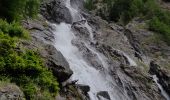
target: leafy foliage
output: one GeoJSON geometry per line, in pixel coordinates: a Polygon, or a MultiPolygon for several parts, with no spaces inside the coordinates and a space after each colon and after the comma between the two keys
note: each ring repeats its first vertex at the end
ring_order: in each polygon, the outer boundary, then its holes
{"type": "Polygon", "coordinates": [[[10,23],[10,24],[5,21],[1,19],[0,20],[0,31],[11,36],[12,37],[16,36],[19,37],[28,38],[28,31],[25,30],[18,22],[14,22],[10,23]]]}
{"type": "Polygon", "coordinates": [[[43,61],[35,51],[28,50],[20,47],[18,44],[19,40],[17,36],[19,36],[18,33],[23,34],[25,30],[17,24],[15,23],[8,24],[7,22],[1,20],[0,23],[0,71],[0,80],[3,81],[10,80],[10,82],[15,83],[19,86],[20,86],[24,93],[26,97],[26,99],[31,100],[39,99],[44,100],[48,100],[48,99],[52,100],[59,90],[57,81],[50,70],[46,67],[43,65],[43,61]],[[11,36],[15,36],[16,37],[11,37],[11,36]],[[41,96],[38,95],[42,94],[41,95],[41,96]]]}

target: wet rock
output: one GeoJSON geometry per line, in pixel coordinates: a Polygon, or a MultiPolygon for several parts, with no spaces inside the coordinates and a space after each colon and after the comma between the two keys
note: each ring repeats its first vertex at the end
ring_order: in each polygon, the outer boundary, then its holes
{"type": "Polygon", "coordinates": [[[142,60],[142,56],[143,54],[139,45],[139,41],[137,41],[135,37],[132,33],[131,30],[126,29],[124,33],[128,39],[130,43],[136,52],[135,51],[135,56],[139,58],[141,60],[142,60]]]}
{"type": "Polygon", "coordinates": [[[91,48],[91,49],[87,47],[87,45],[83,42],[79,40],[76,40],[72,41],[73,45],[75,45],[79,50],[82,54],[84,59],[93,67],[96,69],[101,70],[103,70],[103,66],[101,61],[98,57],[98,55],[94,52],[91,50],[94,48],[91,48]]]}
{"type": "Polygon", "coordinates": [[[152,75],[156,75],[158,77],[159,81],[159,82],[167,93],[170,95],[170,74],[166,71],[162,69],[161,68],[156,62],[152,61],[151,60],[150,66],[150,70],[149,71],[152,75]]]}
{"type": "Polygon", "coordinates": [[[102,98],[106,99],[107,100],[111,100],[111,99],[108,92],[106,91],[101,91],[97,93],[97,96],[99,100],[104,100],[102,98]]]}
{"type": "Polygon", "coordinates": [[[63,82],[70,78],[70,77],[73,73],[73,72],[70,68],[68,63],[61,53],[58,51],[57,51],[55,47],[51,45],[46,45],[45,49],[48,53],[47,58],[46,56],[47,63],[46,61],[48,68],[49,66],[50,70],[51,68],[54,74],[58,79],[59,82],[63,82]]]}
{"type": "Polygon", "coordinates": [[[64,2],[61,0],[50,0],[46,2],[45,2],[41,5],[41,9],[40,11],[43,16],[48,20],[52,22],[60,23],[61,22],[72,23],[72,17],[68,8],[66,7],[65,6],[64,2]]]}
{"type": "Polygon", "coordinates": [[[57,78],[59,82],[62,82],[67,80],[73,73],[73,72],[70,68],[68,63],[62,54],[53,46],[54,36],[53,31],[53,27],[46,22],[42,18],[42,21],[30,21],[24,22],[24,26],[28,29],[31,30],[31,37],[32,35],[31,41],[23,41],[22,43],[24,46],[25,47],[29,49],[38,49],[38,51],[42,57],[45,61],[45,65],[53,71],[53,73],[57,78]],[[45,22],[45,26],[44,24],[45,22]]]}
{"type": "Polygon", "coordinates": [[[24,94],[23,93],[18,86],[17,86],[13,84],[4,83],[0,83],[0,100],[26,100],[24,98],[24,94]]]}
{"type": "Polygon", "coordinates": [[[75,35],[83,39],[88,40],[90,39],[90,34],[86,26],[85,27],[86,21],[87,20],[80,20],[82,21],[75,22],[72,24],[72,28],[75,32],[75,35]]]}
{"type": "Polygon", "coordinates": [[[90,90],[90,87],[88,85],[78,84],[77,83],[78,88],[82,90],[83,92],[83,93],[87,94],[90,90]]]}

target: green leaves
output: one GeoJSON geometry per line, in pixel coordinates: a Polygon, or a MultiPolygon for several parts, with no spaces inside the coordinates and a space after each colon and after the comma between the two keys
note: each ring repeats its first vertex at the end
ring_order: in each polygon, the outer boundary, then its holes
{"type": "Polygon", "coordinates": [[[10,80],[10,82],[15,83],[20,87],[24,92],[26,99],[31,100],[53,100],[59,89],[57,80],[56,79],[53,75],[52,71],[50,70],[45,66],[44,67],[43,61],[35,50],[28,50],[18,45],[19,39],[19,37],[22,37],[26,30],[19,25],[19,24],[14,22],[10,24],[9,25],[6,21],[0,20],[0,81],[3,81],[10,80]],[[42,95],[39,97],[37,96],[42,95]]]}
{"type": "Polygon", "coordinates": [[[12,37],[16,37],[29,38],[28,33],[28,31],[23,28],[19,23],[15,22],[10,23],[10,24],[5,21],[0,19],[0,31],[11,36],[12,37]]]}

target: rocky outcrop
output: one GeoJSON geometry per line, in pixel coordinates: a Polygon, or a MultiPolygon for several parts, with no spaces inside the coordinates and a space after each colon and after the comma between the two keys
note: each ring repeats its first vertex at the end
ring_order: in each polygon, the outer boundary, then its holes
{"type": "MultiPolygon", "coordinates": [[[[73,73],[73,72],[70,68],[68,63],[61,53],[58,51],[57,51],[55,47],[51,45],[47,45],[45,46],[45,50],[47,53],[46,58],[45,56],[47,66],[53,71],[53,73],[57,78],[59,82],[63,82],[70,78],[70,77],[73,73]]],[[[43,55],[44,57],[44,54],[42,54],[43,55]]]]}
{"type": "Polygon", "coordinates": [[[83,93],[87,95],[87,94],[90,90],[90,87],[86,85],[81,84],[77,84],[77,87],[82,90],[83,93]]]}
{"type": "Polygon", "coordinates": [[[107,91],[101,91],[97,93],[97,96],[99,100],[104,100],[102,99],[107,100],[111,100],[111,99],[107,91]]]}
{"type": "MultiPolygon", "coordinates": [[[[144,61],[148,61],[151,59],[144,59],[144,54],[154,59],[155,52],[166,51],[162,53],[165,54],[166,58],[169,59],[168,55],[170,54],[169,50],[167,45],[157,44],[150,42],[149,37],[154,36],[152,32],[148,32],[147,30],[139,30],[134,29],[135,24],[128,24],[125,28],[114,23],[109,23],[103,20],[99,17],[94,16],[86,14],[84,16],[90,24],[94,31],[93,33],[94,39],[98,42],[89,44],[93,47],[107,58],[108,58],[107,62],[109,65],[109,71],[106,72],[110,74],[114,80],[115,78],[116,84],[120,87],[117,87],[120,93],[124,93],[129,99],[134,100],[138,99],[139,100],[164,100],[157,86],[152,82],[152,78],[149,76],[147,68],[148,68],[147,63],[144,61]],[[134,59],[137,63],[136,65],[132,65],[128,57],[134,59]],[[127,55],[124,54],[126,51],[127,55]]],[[[33,42],[30,47],[32,48],[32,44],[36,47],[40,47],[41,45],[40,53],[46,61],[46,65],[48,65],[50,69],[52,69],[54,73],[57,77],[60,82],[67,80],[71,76],[72,72],[69,68],[69,65],[60,52],[59,52],[50,44],[54,38],[52,32],[53,28],[47,24],[48,28],[44,29],[44,26],[40,27],[36,25],[33,25],[37,27],[33,27],[30,24],[30,30],[35,30],[32,33],[33,38],[33,42]],[[46,45],[42,45],[41,43],[47,43],[46,45]],[[50,32],[47,34],[45,33],[50,32]]],[[[97,58],[96,54],[92,53],[82,41],[90,41],[90,35],[86,27],[81,27],[85,25],[86,21],[82,20],[83,21],[76,22],[72,24],[72,29],[77,33],[75,34],[80,40],[71,41],[73,44],[78,47],[79,51],[81,51],[84,57],[91,65],[96,67],[97,70],[99,70],[103,67],[101,63],[97,58]]],[[[41,10],[41,14],[48,20],[52,22],[59,23],[61,22],[72,23],[72,19],[68,9],[66,8],[61,0],[50,0],[43,4],[42,5],[41,10]]],[[[75,85],[68,85],[62,88],[60,93],[62,94],[60,98],[64,97],[71,100],[74,98],[82,100],[88,100],[87,92],[90,90],[90,87],[82,85],[78,85],[74,84],[75,85]]],[[[151,67],[151,69],[154,73],[156,72],[162,79],[163,83],[167,88],[170,83],[166,82],[168,76],[162,72],[158,74],[157,70],[151,67]]],[[[111,100],[109,95],[107,91],[102,91],[97,93],[97,97],[102,100],[102,98],[106,99],[111,100]]],[[[77,7],[75,4],[81,4],[82,0],[71,0],[71,5],[77,7]]],[[[105,15],[103,10],[101,13],[97,13],[98,15],[102,14],[105,15]]],[[[103,18],[107,19],[107,15],[103,18]]]]}
{"type": "Polygon", "coordinates": [[[167,93],[170,95],[170,74],[166,71],[162,69],[161,68],[156,62],[152,61],[151,60],[150,66],[150,70],[149,71],[152,75],[156,75],[158,77],[159,81],[159,82],[167,93]]]}
{"type": "Polygon", "coordinates": [[[68,8],[66,7],[65,6],[65,5],[62,0],[50,0],[45,2],[41,5],[41,9],[40,11],[43,16],[49,21],[57,23],[64,22],[68,23],[72,23],[72,18],[68,8]]]}
{"type": "Polygon", "coordinates": [[[36,20],[32,21],[30,20],[27,22],[23,22],[24,26],[31,31],[31,35],[32,37],[31,41],[24,41],[22,42],[23,46],[29,49],[37,49],[40,54],[44,59],[45,61],[45,65],[53,71],[53,73],[57,78],[59,82],[63,82],[70,78],[70,77],[73,73],[73,72],[70,68],[68,63],[61,53],[53,46],[54,37],[53,30],[53,26],[49,25],[47,21],[46,23],[42,17],[41,16],[41,20],[36,20]]]}
{"type": "Polygon", "coordinates": [[[25,100],[23,92],[21,91],[19,87],[13,84],[6,83],[2,83],[1,81],[0,86],[0,100],[25,100]]]}
{"type": "MultiPolygon", "coordinates": [[[[141,45],[141,40],[137,32],[134,34],[134,33],[135,32],[130,29],[129,30],[121,26],[117,25],[114,23],[110,23],[110,24],[98,17],[89,15],[91,16],[89,17],[87,16],[88,21],[92,27],[95,31],[94,33],[95,39],[97,42],[93,44],[94,43],[90,44],[97,49],[100,53],[106,55],[104,56],[108,58],[109,68],[109,72],[113,77],[119,87],[118,88],[120,91],[125,93],[130,100],[164,100],[164,98],[161,94],[158,87],[156,85],[152,80],[148,72],[149,67],[145,61],[146,61],[143,50],[145,50],[141,45]],[[136,64],[133,63],[135,62],[136,64]]],[[[143,32],[144,36],[141,38],[145,38],[148,34],[143,32]]],[[[124,99],[124,97],[121,98],[124,99]]]]}

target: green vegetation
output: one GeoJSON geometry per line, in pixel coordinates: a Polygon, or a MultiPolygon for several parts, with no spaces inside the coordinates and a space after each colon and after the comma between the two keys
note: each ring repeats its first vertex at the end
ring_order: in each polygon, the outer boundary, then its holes
{"type": "Polygon", "coordinates": [[[87,8],[89,10],[91,10],[95,8],[93,0],[86,0],[84,5],[86,9],[87,8]]]}
{"type": "Polygon", "coordinates": [[[10,22],[14,20],[18,20],[17,21],[25,17],[35,17],[38,12],[39,4],[40,1],[38,0],[0,0],[0,17],[4,19],[5,19],[10,22]]]}
{"type": "MultiPolygon", "coordinates": [[[[148,26],[151,31],[154,31],[162,35],[163,38],[161,38],[169,44],[170,44],[170,12],[162,9],[158,3],[158,1],[156,0],[103,0],[103,5],[107,5],[105,7],[106,12],[109,13],[108,18],[106,18],[110,21],[118,22],[123,24],[125,25],[135,17],[140,17],[146,20],[149,20],[148,26]]],[[[89,3],[88,4],[87,2],[85,7],[89,7],[94,6],[94,3],[90,3],[90,1],[88,0],[89,3]]]]}
{"type": "Polygon", "coordinates": [[[43,61],[35,51],[31,51],[20,47],[17,45],[18,41],[17,37],[14,38],[9,36],[8,34],[4,34],[3,30],[2,32],[1,30],[0,35],[0,80],[3,81],[10,80],[10,82],[15,83],[19,86],[20,86],[23,91],[25,95],[26,99],[30,100],[34,100],[38,98],[42,100],[47,100],[53,98],[57,93],[59,89],[58,87],[58,83],[50,70],[49,70],[43,65],[43,61]],[[37,96],[40,94],[42,94],[41,98],[37,96]]]}
{"type": "Polygon", "coordinates": [[[14,22],[10,23],[10,24],[5,21],[0,19],[0,32],[2,32],[11,36],[12,37],[16,37],[14,36],[27,38],[30,37],[28,35],[28,31],[25,30],[18,22],[14,22]]]}
{"type": "Polygon", "coordinates": [[[43,58],[42,60],[36,50],[28,50],[25,48],[23,48],[20,42],[21,39],[29,39],[29,32],[22,27],[20,23],[20,22],[23,18],[32,17],[36,17],[36,16],[38,12],[39,4],[39,0],[0,0],[0,82],[14,83],[19,86],[24,93],[26,99],[29,100],[53,100],[57,94],[58,90],[59,90],[58,83],[56,79],[53,75],[51,70],[49,70],[45,65],[44,67],[43,58]]]}

